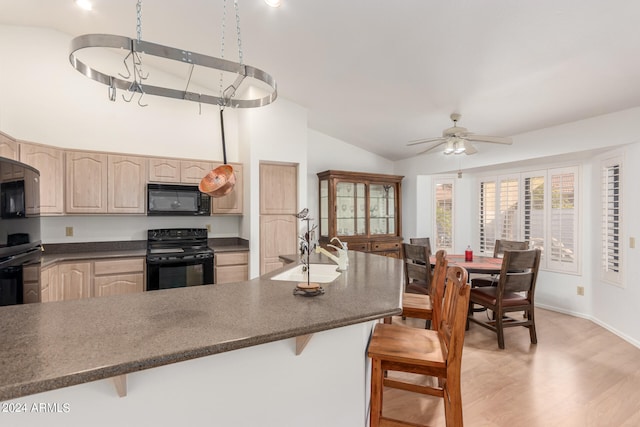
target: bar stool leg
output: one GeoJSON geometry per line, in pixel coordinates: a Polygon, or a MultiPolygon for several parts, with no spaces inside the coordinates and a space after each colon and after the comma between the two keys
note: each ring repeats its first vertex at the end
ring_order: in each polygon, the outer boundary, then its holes
{"type": "Polygon", "coordinates": [[[379,427],[380,423],[380,419],[382,416],[382,403],[383,381],[383,373],[381,367],[381,360],[374,358],[372,360],[371,389],[371,400],[370,423],[370,427],[379,427]]]}

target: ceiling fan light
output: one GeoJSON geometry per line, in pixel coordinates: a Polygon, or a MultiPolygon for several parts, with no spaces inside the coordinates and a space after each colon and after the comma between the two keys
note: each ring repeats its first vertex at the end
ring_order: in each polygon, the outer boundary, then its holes
{"type": "Polygon", "coordinates": [[[446,143],[445,149],[444,150],[444,154],[447,155],[454,153],[455,147],[454,148],[454,143],[452,140],[448,140],[446,143]]]}
{"type": "Polygon", "coordinates": [[[459,140],[455,142],[454,147],[454,154],[461,154],[465,152],[466,150],[466,148],[464,142],[461,140],[459,140]]]}

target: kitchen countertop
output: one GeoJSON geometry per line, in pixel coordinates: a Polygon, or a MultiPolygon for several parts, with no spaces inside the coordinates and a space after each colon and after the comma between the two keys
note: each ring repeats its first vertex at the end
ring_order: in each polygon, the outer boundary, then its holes
{"type": "MultiPolygon", "coordinates": [[[[60,244],[56,246],[55,250],[48,251],[49,245],[44,245],[45,250],[42,255],[41,266],[44,267],[58,262],[94,259],[103,259],[127,257],[146,257],[146,241],[144,247],[138,241],[130,244],[131,248],[125,248],[128,242],[117,242],[111,247],[108,242],[101,242],[98,244],[93,244],[89,243],[66,245],[60,244]],[[69,247],[73,249],[65,251],[64,247],[69,247]],[[80,248],[74,247],[76,245],[82,245],[80,248]]],[[[216,239],[209,239],[208,245],[215,253],[249,251],[248,242],[241,239],[233,238],[220,238],[216,239]]]]}
{"type": "MultiPolygon", "coordinates": [[[[258,278],[243,282],[192,287],[72,301],[0,307],[0,323],[2,327],[2,345],[0,349],[0,401],[111,377],[182,361],[382,318],[401,313],[401,297],[403,278],[403,265],[401,260],[349,250],[350,268],[331,283],[324,284],[325,294],[315,297],[294,296],[292,292],[297,282],[269,280],[275,274],[293,267],[289,265],[258,278]]],[[[314,254],[311,262],[331,263],[325,256],[314,254]]]]}

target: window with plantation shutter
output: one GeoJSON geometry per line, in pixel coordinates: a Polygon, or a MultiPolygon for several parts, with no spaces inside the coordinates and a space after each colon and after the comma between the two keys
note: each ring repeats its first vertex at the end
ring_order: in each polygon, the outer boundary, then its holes
{"type": "Polygon", "coordinates": [[[622,163],[620,158],[604,160],[601,171],[602,197],[602,276],[603,280],[618,285],[622,285],[622,232],[621,228],[622,214],[621,172],[622,168],[622,163]]]}
{"type": "Polygon", "coordinates": [[[508,178],[501,178],[499,182],[499,214],[499,225],[498,238],[506,240],[518,240],[519,230],[518,218],[519,192],[519,178],[510,177],[508,178]]]}
{"type": "Polygon", "coordinates": [[[530,242],[530,247],[544,249],[545,225],[545,206],[544,199],[545,193],[544,189],[545,183],[545,173],[536,174],[523,177],[523,240],[530,242]]]}
{"type": "Polygon", "coordinates": [[[454,184],[452,179],[440,179],[435,181],[435,226],[434,234],[436,238],[435,242],[432,242],[434,252],[440,249],[451,251],[453,250],[453,194],[454,184]]]}
{"type": "Polygon", "coordinates": [[[480,246],[479,249],[480,253],[493,254],[496,237],[496,197],[496,180],[480,181],[479,196],[479,229],[480,237],[479,242],[480,246]]]}
{"type": "MultiPolygon", "coordinates": [[[[493,254],[496,239],[501,239],[530,242],[530,247],[542,249],[541,269],[575,274],[579,274],[578,234],[580,205],[577,198],[579,191],[579,167],[570,167],[532,171],[509,175],[479,178],[479,250],[484,256],[493,254]]],[[[608,259],[615,259],[615,251],[610,251],[614,255],[608,259]]]]}
{"type": "Polygon", "coordinates": [[[547,243],[545,247],[545,253],[547,260],[547,267],[552,270],[577,273],[578,269],[577,257],[578,245],[578,209],[575,196],[577,192],[577,168],[549,170],[550,192],[550,205],[548,211],[548,222],[549,222],[547,243]]]}

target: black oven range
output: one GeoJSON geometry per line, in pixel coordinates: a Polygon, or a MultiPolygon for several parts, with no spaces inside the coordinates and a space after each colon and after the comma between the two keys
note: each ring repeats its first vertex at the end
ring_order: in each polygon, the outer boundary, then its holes
{"type": "Polygon", "coordinates": [[[214,270],[213,266],[214,252],[207,245],[208,234],[206,228],[172,228],[170,229],[154,229],[148,230],[146,263],[147,267],[147,291],[192,286],[214,284],[214,270]]]}

